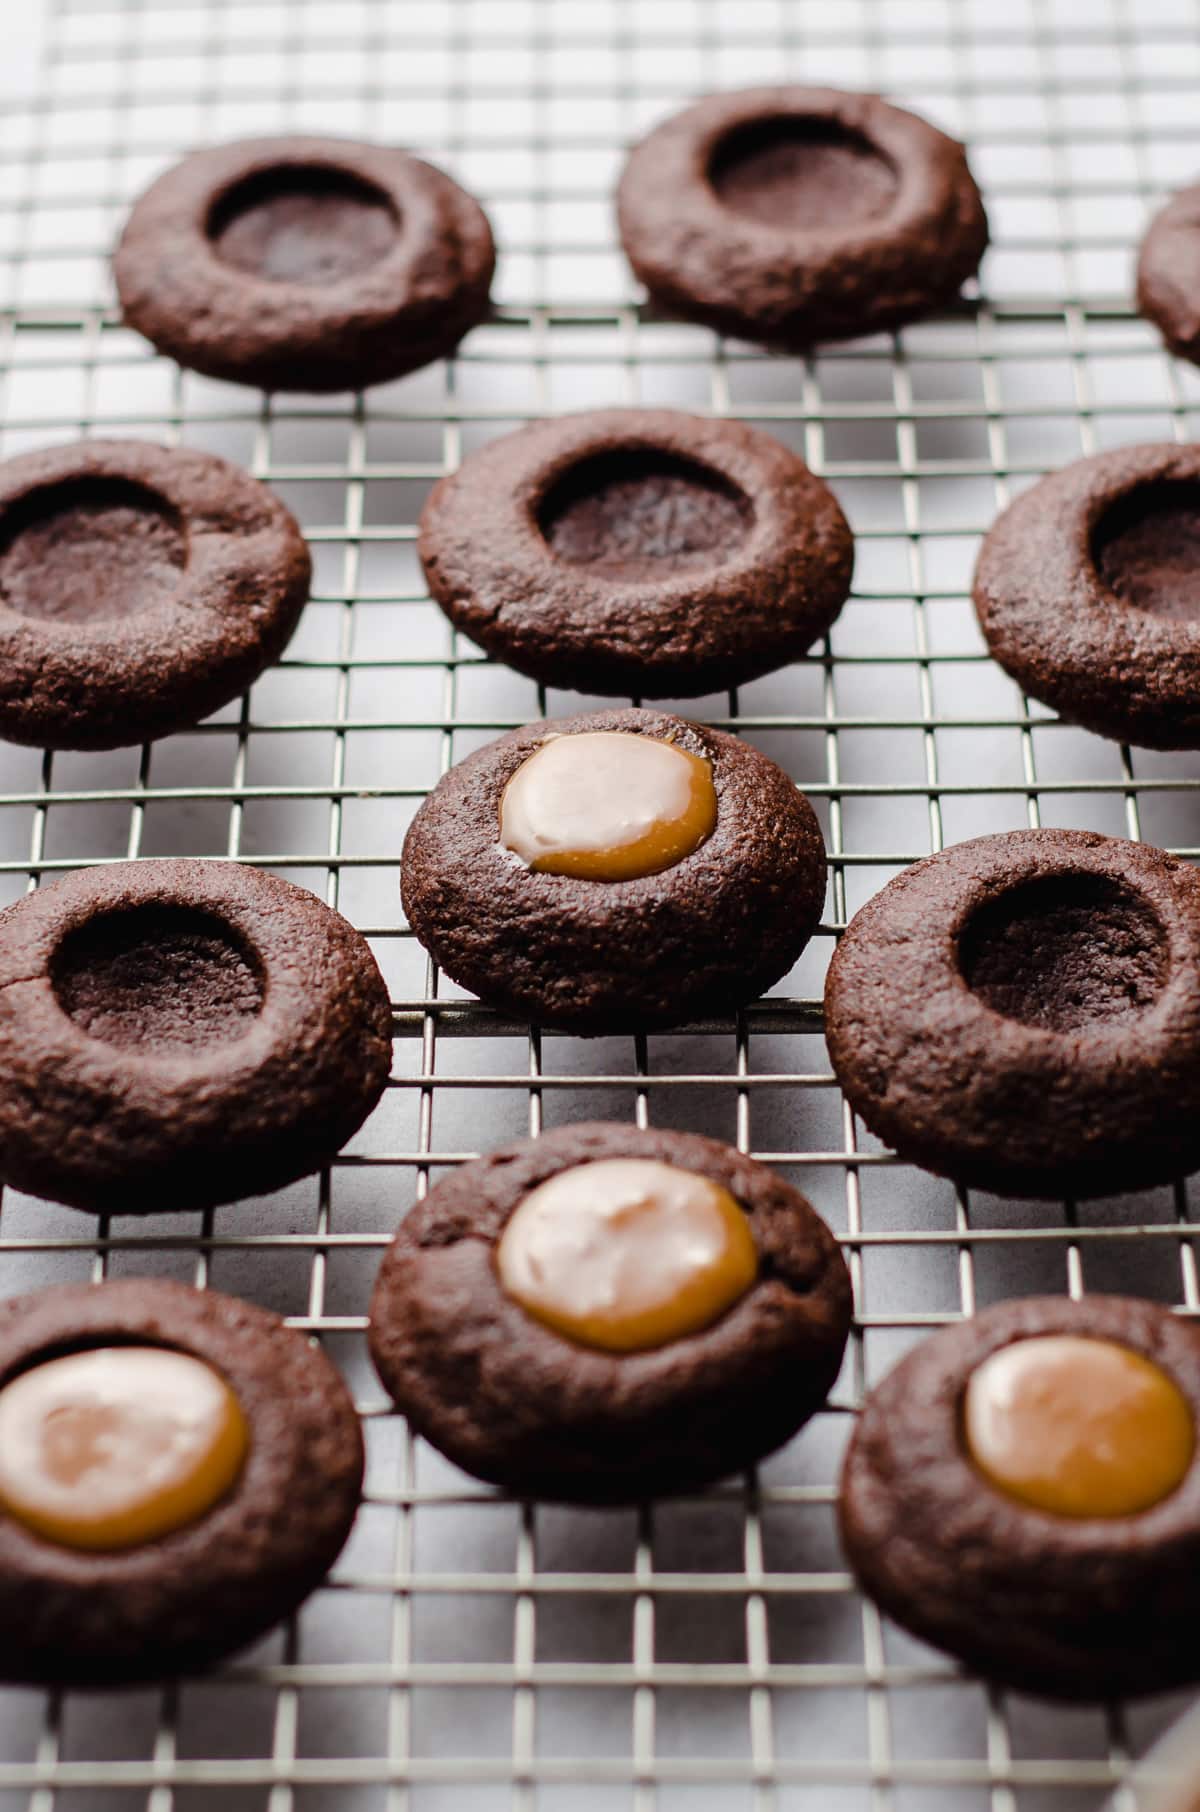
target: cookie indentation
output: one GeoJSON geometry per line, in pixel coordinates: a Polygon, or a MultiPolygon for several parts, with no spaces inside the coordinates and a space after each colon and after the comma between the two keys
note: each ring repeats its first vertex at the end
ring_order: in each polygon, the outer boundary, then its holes
{"type": "Polygon", "coordinates": [[[985,904],[969,921],[960,942],[960,966],[969,987],[997,1014],[1047,1031],[1072,1032],[1138,1013],[1153,1004],[1167,978],[1167,937],[1152,909],[1133,893],[1099,874],[1038,877],[985,904]]]}
{"type": "Polygon", "coordinates": [[[251,174],[217,199],[207,231],[219,258],[228,265],[266,281],[319,287],[334,284],[376,265],[394,246],[400,226],[397,216],[385,192],[350,172],[317,166],[273,168],[251,174]]]}
{"type": "Polygon", "coordinates": [[[81,623],[111,621],[142,613],[172,596],[187,562],[187,540],[179,520],[165,500],[143,486],[118,479],[96,478],[35,489],[12,507],[0,532],[0,602],[24,617],[81,623]]]}
{"type": "Polygon", "coordinates": [[[75,1552],[132,1550],[199,1522],[234,1487],[245,1462],[249,1433],[238,1399],[221,1373],[192,1355],[155,1346],[104,1345],[57,1356],[36,1364],[0,1388],[0,1502],[7,1514],[45,1540],[75,1552]]]}
{"type": "Polygon", "coordinates": [[[750,499],[720,474],[698,462],[646,448],[607,452],[579,461],[548,491],[539,511],[539,528],[556,556],[598,574],[627,580],[667,576],[681,567],[712,566],[720,563],[744,542],[754,520],[750,499]]]}
{"type": "Polygon", "coordinates": [[[869,140],[832,119],[788,116],[751,120],[719,141],[710,168],[710,182],[723,204],[768,225],[794,232],[828,228],[843,233],[847,223],[874,220],[887,213],[895,201],[899,183],[894,167],[869,140]]]}
{"type": "Polygon", "coordinates": [[[962,1434],[968,1457],[990,1484],[1014,1503],[1070,1520],[1134,1516],[1161,1502],[1179,1488],[1192,1465],[1196,1443],[1194,1414],[1184,1392],[1165,1369],[1123,1343],[1087,1335],[1046,1333],[996,1348],[969,1376],[962,1402],[962,1434]]]}
{"type": "Polygon", "coordinates": [[[1176,621],[1200,619],[1200,485],[1182,480],[1136,487],[1106,511],[1096,529],[1092,552],[1099,573],[1108,590],[1127,604],[1176,621]]]}
{"type": "Polygon", "coordinates": [[[663,872],[690,856],[714,831],[719,809],[709,760],[667,741],[630,733],[604,731],[549,738],[523,762],[504,789],[500,805],[500,841],[533,870],[603,882],[643,878],[663,872]]]}
{"type": "Polygon", "coordinates": [[[264,986],[258,963],[231,928],[214,915],[169,905],[145,905],[96,917],[67,935],[56,954],[50,979],[60,1006],[89,1036],[120,1047],[169,1052],[240,1039],[263,1008],[264,986]]]}

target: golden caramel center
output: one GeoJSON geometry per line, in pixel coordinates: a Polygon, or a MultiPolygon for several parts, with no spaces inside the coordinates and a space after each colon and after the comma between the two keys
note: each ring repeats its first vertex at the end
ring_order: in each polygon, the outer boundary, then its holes
{"type": "Polygon", "coordinates": [[[1156,1364],[1121,1344],[1098,1338],[1058,1335],[1019,1340],[989,1356],[969,1378],[964,1401],[964,1436],[970,1458],[995,1487],[1023,1504],[1068,1518],[1108,1518],[1132,1515],[1159,1503],[1182,1483],[1196,1449],[1192,1408],[1175,1382],[1156,1364]]]}
{"type": "Polygon", "coordinates": [[[248,1428],[236,1397],[219,1373],[199,1359],[167,1349],[134,1346],[90,1349],[45,1362],[18,1376],[0,1391],[0,1507],[38,1535],[72,1549],[119,1550],[150,1542],[198,1520],[229,1491],[242,1469],[248,1446],[248,1428]]]}
{"type": "Polygon", "coordinates": [[[617,1159],[585,1164],[563,1172],[530,1192],[512,1215],[497,1248],[496,1260],[501,1286],[535,1318],[581,1345],[619,1352],[653,1349],[709,1326],[746,1293],[757,1276],[757,1251],[747,1216],[730,1193],[707,1178],[655,1160],[617,1159]]]}
{"type": "Polygon", "coordinates": [[[537,871],[603,881],[617,881],[653,875],[680,862],[710,836],[717,819],[717,804],[710,763],[674,744],[626,732],[589,732],[551,737],[518,768],[503,792],[500,816],[501,842],[537,871]]]}

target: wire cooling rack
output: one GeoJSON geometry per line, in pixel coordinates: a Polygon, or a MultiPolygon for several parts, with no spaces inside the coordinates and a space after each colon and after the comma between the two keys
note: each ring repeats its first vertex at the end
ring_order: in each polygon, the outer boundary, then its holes
{"type": "Polygon", "coordinates": [[[0,875],[7,898],[81,863],[172,853],[233,857],[283,872],[328,898],[369,934],[396,998],[395,1077],[371,1123],[322,1178],[203,1216],[95,1219],[5,1192],[0,1219],[0,1287],[5,1295],[58,1279],[154,1271],[245,1294],[317,1333],[351,1378],[367,1423],[369,1498],[342,1564],[291,1626],[209,1678],[113,1698],[12,1692],[0,1698],[0,1812],[493,1812],[938,1812],[1084,1812],[1115,1786],[1122,1812],[1139,1804],[1134,1761],[1183,1701],[1065,1712],[988,1690],[882,1622],[854,1592],[832,1533],[836,1469],[855,1404],[912,1339],[982,1303],[1033,1290],[1125,1289],[1200,1312],[1190,1201],[1185,1189],[1057,1208],[966,1194],[898,1164],[854,1123],[832,1081],[820,1032],[821,977],[835,934],[853,910],[911,858],[979,832],[1041,823],[1094,827],[1200,855],[1198,758],[1133,752],[1057,724],[986,660],[966,595],[977,537],[1007,498],[1046,469],[1108,444],[1195,434],[1198,376],[1166,359],[1129,306],[1131,250],[1159,193],[1195,174],[1200,18],[1194,0],[388,0],[57,0],[37,83],[0,121],[0,426],[5,454],[84,433],[133,434],[217,450],[269,480],[300,516],[316,553],[316,594],[286,659],[234,709],[151,748],[93,757],[0,749],[0,875]],[[782,673],[683,709],[736,729],[780,761],[818,805],[833,861],[827,922],[791,978],[737,1019],[650,1038],[575,1041],[499,1020],[431,971],[400,917],[397,858],[411,811],[441,770],[508,725],[581,706],[481,660],[428,603],[414,555],[415,518],[431,483],[480,442],[543,412],[637,400],[740,416],[792,443],[834,484],[859,537],[855,593],[826,645],[782,673]],[[381,1246],[431,1178],[502,1138],[597,1114],[721,1134],[798,1180],[847,1242],[858,1306],[851,1354],[831,1407],[754,1477],[642,1511],[590,1513],[503,1501],[451,1469],[389,1414],[364,1356],[364,1307],[381,1246]],[[452,361],[353,399],[271,398],[183,374],[118,326],[105,260],[129,201],[159,169],[195,143],[285,128],[340,131],[411,144],[452,169],[489,207],[502,247],[495,316],[452,361]],[[647,314],[616,252],[609,201],[624,142],[698,91],[784,77],[884,89],[967,139],[994,223],[983,289],[949,317],[802,361],[774,357],[647,314]]]}

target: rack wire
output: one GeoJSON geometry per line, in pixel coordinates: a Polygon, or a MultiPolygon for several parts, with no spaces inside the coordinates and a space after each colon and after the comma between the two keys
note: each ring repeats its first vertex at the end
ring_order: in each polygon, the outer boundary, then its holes
{"type": "Polygon", "coordinates": [[[965,1194],[898,1163],[858,1126],[832,1081],[821,1035],[820,984],[833,939],[857,906],[908,861],[973,833],[1040,823],[1094,827],[1200,856],[1197,758],[1122,749],[1056,722],[987,661],[967,599],[973,549],[1000,505],[1044,470],[1111,443],[1195,435],[1200,379],[1166,358],[1129,305],[1131,250],[1160,193],[1194,175],[1200,13],[1189,0],[608,0],[54,0],[39,80],[0,120],[0,452],[91,434],[135,434],[224,452],[273,484],[299,516],[316,553],[315,597],[285,660],[241,701],[194,731],[140,750],[85,757],[0,748],[0,886],[6,899],[81,864],[170,853],[258,862],[315,889],[368,933],[395,996],[396,1058],[389,1092],[363,1133],[320,1179],[206,1215],[96,1219],[5,1192],[0,1219],[2,1293],[66,1278],[154,1271],[245,1294],[317,1334],[353,1383],[368,1430],[368,1500],[341,1565],[290,1626],[208,1678],[120,1696],[0,1694],[0,1812],[471,1812],[710,1812],[1040,1812],[1140,1803],[1137,1758],[1183,1700],[1065,1712],[987,1688],[889,1626],[854,1592],[832,1533],[837,1463],[862,1392],[922,1333],[991,1300],[1035,1290],[1127,1289],[1199,1313],[1193,1200],[1186,1187],[1057,1208],[965,1194]],[[827,642],[781,674],[681,708],[737,730],[784,764],[821,812],[833,867],[828,919],[790,978],[735,1019],[638,1039],[571,1040],[502,1020],[435,974],[403,924],[398,895],[399,846],[414,806],[446,766],[511,724],[581,706],[482,660],[429,603],[414,556],[415,517],[431,483],[473,447],[529,417],[591,404],[641,401],[694,408],[767,426],[829,477],[859,542],[855,593],[827,642]],[[729,1138],[799,1181],[845,1240],[858,1304],[850,1356],[832,1404],[780,1456],[702,1497],[601,1514],[507,1501],[475,1485],[414,1439],[386,1406],[364,1355],[364,1305],[382,1245],[431,1178],[503,1138],[587,1115],[705,1130],[729,1138]],[[106,257],[128,204],[153,174],[195,143],[277,129],[331,130],[407,143],[452,169],[488,206],[503,246],[495,313],[452,361],[354,398],[267,397],[179,372],[119,326],[106,257]],[[967,139],[994,223],[982,288],[949,317],[803,359],[781,359],[651,315],[616,253],[609,199],[624,143],[698,91],[777,78],[881,88],[967,139]]]}

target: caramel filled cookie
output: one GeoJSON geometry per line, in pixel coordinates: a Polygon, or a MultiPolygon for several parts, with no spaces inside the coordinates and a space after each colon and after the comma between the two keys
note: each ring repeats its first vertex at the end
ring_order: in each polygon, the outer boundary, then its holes
{"type": "Polygon", "coordinates": [[[1085,1700],[1160,1692],[1200,1680],[1196,1625],[1200,1610],[1200,1467],[1195,1452],[1200,1408],[1200,1330],[1155,1304],[1099,1295],[1080,1301],[1037,1297],[998,1305],[919,1344],[869,1396],[847,1453],[839,1499],[844,1550],[864,1590],[899,1624],[988,1677],[1047,1697],[1085,1700]]]}
{"type": "Polygon", "coordinates": [[[974,579],[974,604],[991,653],[1028,693],[1057,709],[1064,718],[1115,739],[1151,748],[1200,748],[1200,447],[1162,443],[1120,448],[1073,463],[1024,493],[1001,515],[984,540],[974,579]]]}
{"type": "Polygon", "coordinates": [[[478,203],[441,171],[399,149],[335,138],[297,136],[246,140],[198,151],[159,177],[136,203],[115,254],[114,273],[125,322],[182,364],[213,377],[274,389],[322,392],[351,389],[390,380],[447,354],[487,311],[495,254],[490,227],[478,203]]]}
{"type": "Polygon", "coordinates": [[[830,490],[782,443],[732,420],[713,421],[671,410],[619,409],[545,420],[487,444],[434,488],[421,515],[419,551],[431,594],[456,626],[494,656],[544,683],[596,693],[680,697],[737,685],[800,657],[835,619],[848,593],[853,565],[852,535],[830,490]]]}
{"type": "Polygon", "coordinates": [[[404,910],[419,940],[453,979],[505,1013],[581,1032],[633,1030],[731,1011],[785,975],[816,928],[824,898],[826,865],[820,829],[809,804],[784,772],[754,748],[726,734],[657,711],[625,709],[535,723],[505,735],[452,768],[421,806],[404,841],[401,876],[404,910]]]}
{"type": "Polygon", "coordinates": [[[917,116],[870,95],[796,86],[713,94],[664,122],[632,149],[619,184],[618,213],[621,240],[630,263],[658,306],[726,333],[801,348],[825,339],[844,339],[903,324],[949,303],[979,264],[989,237],[986,216],[962,146],[917,116]]]}
{"type": "Polygon", "coordinates": [[[372,1301],[369,1345],[382,1380],[417,1432],[466,1470],[515,1493],[584,1502],[620,1502],[693,1489],[753,1463],[784,1442],[822,1405],[837,1376],[851,1317],[850,1280],[836,1241],[804,1197],[767,1169],[720,1143],[693,1135],[597,1123],[571,1126],[502,1148],[451,1173],[411,1210],[384,1259],[372,1301]]]}
{"type": "Polygon", "coordinates": [[[236,697],[283,652],[307,599],[312,563],[295,519],[267,488],[230,463],[207,453],[132,441],[85,441],[23,455],[0,464],[0,737],[48,748],[99,749],[126,746],[188,727],[236,697]]]}
{"type": "Polygon", "coordinates": [[[391,1065],[391,1013],[387,991],[365,939],[313,895],[270,874],[226,862],[177,859],[123,863],[77,872],[24,898],[0,915],[0,1178],[25,1191],[96,1212],[137,1213],[200,1208],[277,1188],[324,1166],[362,1123],[383,1091],[391,1065]]]}
{"type": "Polygon", "coordinates": [[[1008,1194],[1045,1197],[1106,1195],[1161,1183],[1200,1167],[1200,878],[1191,866],[1149,846],[1080,831],[1032,830],[973,839],[913,865],[856,913],[829,966],[825,1000],[826,1034],[832,1063],[846,1096],[871,1130],[907,1159],[967,1184],[1008,1194]]]}
{"type": "Polygon", "coordinates": [[[340,1375],[316,1345],[272,1314],[230,1297],[148,1277],[48,1289],[0,1304],[0,1623],[15,1636],[0,1650],[0,1677],[14,1682],[101,1686],[147,1681],[196,1669],[247,1645],[296,1609],[324,1578],[348,1536],[359,1502],[364,1458],[358,1418],[340,1375]]]}
{"type": "Polygon", "coordinates": [[[1177,192],[1153,218],[1142,243],[1137,270],[1137,301],[1140,312],[1158,327],[1169,350],[1193,362],[1200,362],[1200,185],[1194,184],[1177,192]]]}

